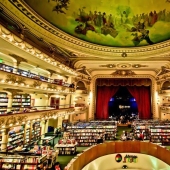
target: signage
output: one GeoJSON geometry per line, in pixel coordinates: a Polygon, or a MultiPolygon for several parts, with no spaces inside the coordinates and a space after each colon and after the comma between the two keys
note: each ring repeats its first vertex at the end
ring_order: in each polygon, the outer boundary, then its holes
{"type": "Polygon", "coordinates": [[[122,163],[137,163],[138,157],[135,155],[127,155],[123,157],[122,156],[121,154],[117,154],[115,157],[116,162],[118,162],[118,163],[122,161],[124,162],[122,163]]]}

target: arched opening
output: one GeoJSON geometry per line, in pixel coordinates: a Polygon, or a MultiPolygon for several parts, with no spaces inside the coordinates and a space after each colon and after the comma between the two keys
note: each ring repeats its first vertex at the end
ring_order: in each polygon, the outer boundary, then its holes
{"type": "Polygon", "coordinates": [[[108,103],[108,105],[109,117],[113,119],[120,120],[120,117],[124,117],[124,119],[122,123],[126,123],[126,120],[131,120],[137,117],[138,115],[138,108],[136,100],[131,94],[125,86],[120,86],[117,92],[113,95],[108,103]]]}
{"type": "Polygon", "coordinates": [[[86,89],[85,84],[81,81],[80,81],[77,83],[76,90],[85,90],[86,89]]]}

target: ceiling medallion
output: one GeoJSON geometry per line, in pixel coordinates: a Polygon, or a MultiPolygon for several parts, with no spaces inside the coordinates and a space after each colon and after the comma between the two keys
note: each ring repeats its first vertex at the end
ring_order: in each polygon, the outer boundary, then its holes
{"type": "Polygon", "coordinates": [[[131,64],[127,63],[119,63],[121,64],[117,64],[116,67],[121,69],[122,68],[126,68],[126,69],[131,67],[131,64]]]}
{"type": "Polygon", "coordinates": [[[116,71],[111,74],[111,75],[116,76],[131,76],[136,75],[133,71],[129,70],[116,70],[116,71]]]}

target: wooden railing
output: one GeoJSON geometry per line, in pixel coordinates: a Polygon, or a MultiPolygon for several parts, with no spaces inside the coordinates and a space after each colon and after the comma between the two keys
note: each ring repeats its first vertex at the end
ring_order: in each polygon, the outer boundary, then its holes
{"type": "Polygon", "coordinates": [[[76,159],[72,161],[66,166],[64,170],[80,170],[86,165],[92,161],[102,156],[109,155],[107,154],[122,153],[139,153],[149,155],[157,158],[170,165],[170,151],[160,146],[149,142],[131,141],[127,141],[123,142],[119,141],[117,142],[108,142],[101,144],[99,144],[95,146],[88,149],[81,154],[78,155],[76,159]]]}

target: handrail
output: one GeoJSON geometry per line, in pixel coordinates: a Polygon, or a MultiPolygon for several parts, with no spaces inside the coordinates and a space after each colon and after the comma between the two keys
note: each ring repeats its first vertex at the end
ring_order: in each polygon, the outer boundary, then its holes
{"type": "Polygon", "coordinates": [[[127,141],[121,142],[123,141],[118,141],[116,142],[107,142],[93,146],[87,149],[82,153],[78,155],[77,156],[75,159],[71,160],[69,164],[63,169],[66,170],[81,170],[84,166],[88,164],[92,161],[102,156],[103,156],[116,153],[139,153],[149,155],[157,158],[170,165],[170,151],[158,145],[154,144],[150,142],[132,141],[127,141]]]}
{"type": "Polygon", "coordinates": [[[23,113],[30,113],[34,111],[39,112],[37,111],[42,111],[55,110],[53,109],[58,110],[60,110],[70,108],[74,108],[74,104],[63,104],[65,105],[60,105],[44,106],[32,106],[34,107],[28,106],[23,106],[25,107],[21,106],[13,107],[1,107],[0,110],[4,110],[4,109],[5,108],[5,110],[9,110],[10,111],[7,111],[4,113],[0,114],[0,116],[3,115],[3,116],[6,115],[10,114],[23,113]]]}

